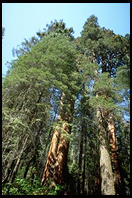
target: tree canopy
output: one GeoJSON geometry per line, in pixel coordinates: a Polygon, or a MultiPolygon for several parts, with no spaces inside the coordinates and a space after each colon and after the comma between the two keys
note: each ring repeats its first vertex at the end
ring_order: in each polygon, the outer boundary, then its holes
{"type": "Polygon", "coordinates": [[[7,195],[55,195],[59,194],[68,195],[120,194],[126,195],[130,195],[130,125],[129,121],[130,113],[129,109],[130,103],[130,34],[124,36],[116,35],[113,31],[100,26],[97,17],[93,15],[86,20],[80,37],[74,39],[73,32],[73,28],[67,28],[63,20],[51,22],[42,32],[38,32],[29,40],[25,39],[17,49],[13,49],[14,56],[18,57],[10,63],[10,68],[2,83],[2,189],[2,194],[7,195]],[[48,184],[43,182],[48,179],[48,184]]]}

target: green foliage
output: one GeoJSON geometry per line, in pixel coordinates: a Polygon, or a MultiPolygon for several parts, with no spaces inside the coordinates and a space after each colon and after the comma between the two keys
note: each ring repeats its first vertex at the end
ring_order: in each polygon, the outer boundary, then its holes
{"type": "Polygon", "coordinates": [[[47,196],[48,195],[58,195],[62,193],[60,192],[62,192],[66,189],[66,185],[65,184],[63,185],[56,184],[55,186],[48,190],[47,196]]]}
{"type": "Polygon", "coordinates": [[[31,184],[28,180],[20,178],[16,178],[13,184],[9,183],[7,183],[3,186],[2,190],[2,194],[5,195],[42,195],[44,193],[45,189],[41,184],[39,180],[38,179],[34,180],[33,184],[31,184]]]}
{"type": "MultiPolygon", "coordinates": [[[[83,42],[86,38],[86,42],[87,42],[86,44],[87,46],[90,40],[94,40],[98,39],[99,35],[99,28],[98,21],[97,17],[96,17],[93,15],[89,17],[85,23],[83,28],[82,35],[83,40],[84,38],[83,42]]],[[[90,44],[89,46],[91,46],[90,44]]]]}
{"type": "Polygon", "coordinates": [[[130,87],[130,70],[129,66],[125,65],[126,66],[123,66],[117,69],[117,76],[115,82],[116,80],[116,84],[117,82],[120,89],[124,88],[129,89],[130,87]]]}
{"type": "Polygon", "coordinates": [[[122,121],[122,119],[118,117],[118,123],[117,130],[121,132],[117,135],[117,139],[118,155],[119,161],[121,173],[123,186],[122,187],[124,192],[128,195],[130,194],[130,124],[131,123],[122,121]]]}
{"type": "MultiPolygon", "coordinates": [[[[2,124],[3,128],[2,135],[2,161],[3,169],[2,178],[4,181],[2,192],[3,195],[53,195],[64,194],[64,191],[70,189],[68,186],[55,184],[53,180],[49,181],[49,186],[41,186],[40,178],[42,177],[42,173],[48,152],[52,135],[56,126],[69,142],[68,164],[69,178],[71,178],[76,192],[78,192],[78,182],[82,182],[85,175],[85,183],[89,184],[84,186],[88,188],[87,193],[92,194],[99,192],[100,185],[95,182],[99,180],[99,147],[98,126],[97,109],[109,112],[113,112],[115,121],[117,125],[117,139],[118,153],[124,185],[124,194],[129,194],[130,168],[129,162],[130,150],[129,144],[130,138],[128,125],[123,124],[123,119],[119,120],[120,115],[122,117],[123,111],[130,113],[127,108],[121,108],[119,105],[124,99],[129,105],[130,91],[129,83],[130,79],[130,35],[122,36],[114,34],[113,31],[103,28],[99,26],[97,17],[93,15],[85,22],[80,38],[74,39],[72,27],[68,29],[63,21],[53,22],[42,32],[37,33],[38,38],[33,37],[29,40],[24,41],[19,49],[14,50],[14,55],[17,55],[17,59],[11,62],[9,71],[2,83],[2,124]],[[83,153],[86,156],[81,156],[81,141],[84,136],[82,127],[85,122],[85,142],[83,142],[83,153]],[[67,133],[61,125],[66,124],[73,129],[70,135],[67,133]],[[66,113],[73,118],[73,122],[69,124],[65,120],[66,113]],[[75,101],[73,116],[70,108],[71,102],[75,101]],[[60,113],[65,121],[57,121],[57,117],[60,113]],[[85,159],[85,166],[81,167],[80,158],[85,159]],[[66,94],[62,105],[60,102],[62,94],[66,94]],[[10,180],[13,173],[14,180],[10,180]]],[[[104,122],[108,122],[107,117],[104,117],[104,122]]]]}
{"type": "Polygon", "coordinates": [[[68,166],[69,174],[71,174],[75,181],[78,181],[79,177],[79,173],[80,171],[78,165],[79,164],[73,163],[75,164],[71,163],[68,163],[68,166]]]}
{"type": "Polygon", "coordinates": [[[59,35],[63,35],[70,38],[72,41],[74,38],[72,34],[74,33],[73,28],[66,28],[66,24],[62,21],[64,20],[57,21],[56,19],[54,22],[52,20],[51,23],[46,25],[47,29],[45,27],[44,32],[37,32],[37,34],[40,39],[40,40],[45,36],[49,35],[49,34],[53,36],[51,37],[55,37],[59,35]]]}

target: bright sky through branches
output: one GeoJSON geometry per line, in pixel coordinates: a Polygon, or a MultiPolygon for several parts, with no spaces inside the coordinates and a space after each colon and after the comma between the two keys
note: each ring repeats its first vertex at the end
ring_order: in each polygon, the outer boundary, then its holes
{"type": "Polygon", "coordinates": [[[29,39],[36,34],[37,31],[42,30],[46,27],[46,24],[50,24],[51,21],[64,19],[62,20],[66,23],[66,27],[73,27],[75,33],[74,34],[75,38],[79,36],[84,24],[89,17],[93,14],[98,18],[99,25],[106,28],[114,31],[114,33],[119,34],[125,36],[125,34],[130,33],[130,3],[2,3],[2,25],[5,29],[5,35],[2,41],[2,74],[4,77],[8,69],[5,63],[14,59],[12,55],[12,49],[15,48],[23,42],[25,38],[29,39]]]}

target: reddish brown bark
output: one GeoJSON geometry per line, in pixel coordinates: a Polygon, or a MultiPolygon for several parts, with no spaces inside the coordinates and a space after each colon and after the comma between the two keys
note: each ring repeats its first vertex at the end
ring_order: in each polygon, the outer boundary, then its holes
{"type": "Polygon", "coordinates": [[[119,172],[118,158],[117,154],[116,139],[116,134],[115,125],[113,113],[110,113],[109,116],[108,128],[109,132],[109,139],[111,151],[111,157],[113,168],[114,176],[115,184],[116,188],[119,184],[120,186],[121,181],[120,170],[119,172]]]}
{"type": "MultiPolygon", "coordinates": [[[[58,148],[57,154],[56,165],[56,171],[54,176],[54,180],[58,183],[60,184],[63,183],[64,179],[64,171],[66,164],[67,160],[67,156],[69,144],[66,137],[64,136],[66,135],[61,134],[59,143],[58,148]]],[[[69,134],[70,132],[70,131],[68,127],[67,128],[65,122],[63,125],[64,130],[66,130],[69,134]]]]}
{"type": "Polygon", "coordinates": [[[57,128],[56,126],[56,128],[53,135],[49,151],[47,159],[45,166],[45,167],[42,179],[42,184],[44,184],[54,173],[53,174],[54,167],[56,160],[57,147],[59,140],[59,134],[60,136],[59,131],[57,128]]]}
{"type": "Polygon", "coordinates": [[[64,112],[64,104],[66,100],[65,94],[63,93],[61,98],[60,105],[60,114],[58,117],[58,123],[54,131],[53,136],[51,142],[50,148],[48,154],[47,160],[45,166],[42,179],[42,184],[46,184],[49,179],[51,178],[54,182],[59,184],[63,183],[64,179],[64,172],[67,160],[68,147],[69,145],[66,135],[66,133],[70,134],[71,132],[71,127],[68,125],[72,122],[73,104],[74,104],[72,100],[69,100],[68,108],[68,112],[66,109],[64,112]]]}

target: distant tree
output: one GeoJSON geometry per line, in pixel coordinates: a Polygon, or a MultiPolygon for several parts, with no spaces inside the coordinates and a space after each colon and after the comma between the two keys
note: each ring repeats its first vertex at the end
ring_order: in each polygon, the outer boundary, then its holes
{"type": "Polygon", "coordinates": [[[6,28],[2,27],[2,39],[4,37],[5,33],[5,29],[6,28]]]}

